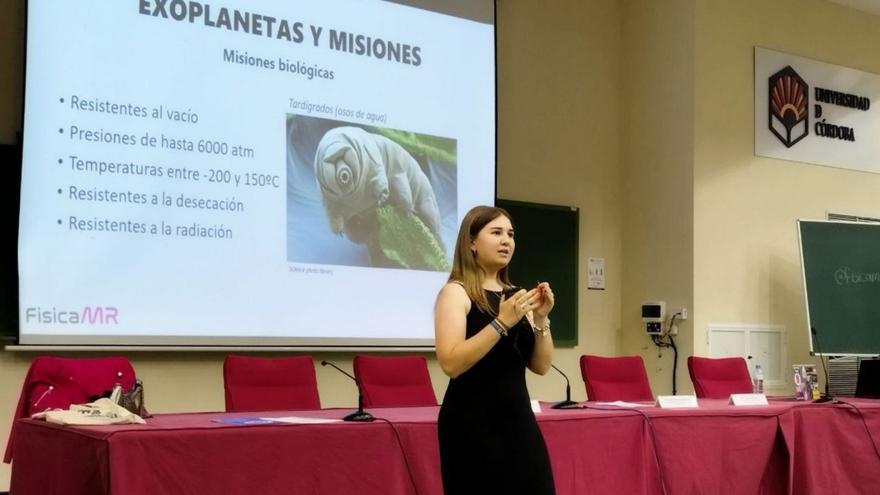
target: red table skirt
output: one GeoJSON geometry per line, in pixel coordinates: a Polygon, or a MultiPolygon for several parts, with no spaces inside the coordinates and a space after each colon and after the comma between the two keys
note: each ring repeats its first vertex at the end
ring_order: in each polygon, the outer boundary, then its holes
{"type": "MultiPolygon", "coordinates": [[[[94,427],[63,427],[32,420],[17,421],[11,495],[256,494],[442,495],[436,427],[437,408],[371,409],[378,420],[373,423],[344,423],[297,425],[237,425],[215,422],[221,418],[295,416],[337,418],[349,411],[335,410],[235,414],[215,413],[157,415],[145,425],[94,427]]],[[[808,404],[776,401],[765,407],[734,408],[721,401],[702,400],[698,410],[662,410],[651,407],[629,410],[584,409],[542,412],[538,418],[550,455],[558,495],[592,494],[682,494],[856,494],[880,492],[880,401],[848,400],[848,404],[808,404]]]]}

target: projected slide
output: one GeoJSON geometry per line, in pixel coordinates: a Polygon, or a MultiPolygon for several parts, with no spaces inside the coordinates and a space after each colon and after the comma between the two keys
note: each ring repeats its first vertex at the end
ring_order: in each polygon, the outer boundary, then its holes
{"type": "Polygon", "coordinates": [[[426,345],[433,341],[433,300],[449,272],[459,220],[472,205],[494,202],[494,37],[492,23],[381,1],[194,1],[129,0],[98,2],[86,9],[72,2],[29,2],[20,244],[20,342],[26,344],[426,345]]]}

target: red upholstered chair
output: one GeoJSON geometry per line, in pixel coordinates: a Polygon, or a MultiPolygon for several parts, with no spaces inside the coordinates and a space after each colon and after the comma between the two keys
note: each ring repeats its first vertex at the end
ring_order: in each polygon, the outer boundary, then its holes
{"type": "Polygon", "coordinates": [[[688,360],[688,370],[695,389],[695,393],[698,398],[727,398],[733,393],[752,393],[753,385],[746,362],[742,357],[724,358],[707,358],[691,356],[688,360]]]}
{"type": "MultiPolygon", "coordinates": [[[[128,359],[123,357],[81,358],[77,359],[43,356],[33,359],[25,378],[18,403],[13,419],[26,418],[36,413],[55,408],[67,409],[71,404],[81,404],[93,401],[98,396],[111,392],[116,383],[121,384],[124,391],[130,391],[136,380],[134,369],[128,359]]],[[[3,461],[9,463],[12,459],[13,452],[14,422],[3,461]]]]}
{"type": "Polygon", "coordinates": [[[226,411],[233,412],[252,411],[321,409],[313,360],[310,356],[303,356],[276,358],[251,357],[230,355],[226,357],[223,369],[226,411]]]}
{"type": "Polygon", "coordinates": [[[592,401],[650,401],[654,400],[642,358],[638,356],[606,357],[587,355],[582,355],[580,361],[582,376],[585,383],[588,399],[592,401]]]}
{"type": "Polygon", "coordinates": [[[364,407],[395,407],[436,406],[437,402],[433,389],[425,357],[419,356],[385,357],[358,355],[353,360],[354,373],[361,386],[364,407]]]}

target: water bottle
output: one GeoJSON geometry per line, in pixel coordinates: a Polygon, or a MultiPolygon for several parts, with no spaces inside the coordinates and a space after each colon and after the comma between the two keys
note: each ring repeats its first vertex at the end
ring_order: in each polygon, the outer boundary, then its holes
{"type": "Polygon", "coordinates": [[[754,388],[753,392],[757,394],[763,394],[764,390],[764,379],[763,370],[760,364],[756,364],[755,368],[754,381],[754,388]]]}

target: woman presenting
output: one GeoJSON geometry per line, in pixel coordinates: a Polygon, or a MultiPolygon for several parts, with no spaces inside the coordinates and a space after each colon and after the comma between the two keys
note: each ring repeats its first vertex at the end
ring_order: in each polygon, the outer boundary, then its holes
{"type": "Polygon", "coordinates": [[[525,367],[542,376],[548,371],[552,361],[553,348],[548,316],[554,305],[554,295],[546,281],[527,291],[514,287],[509,280],[508,266],[515,249],[513,225],[509,214],[503,209],[479,205],[467,213],[459,230],[449,282],[440,290],[435,307],[435,336],[438,361],[450,380],[438,418],[438,429],[442,476],[445,495],[488,494],[492,493],[542,495],[555,493],[550,463],[545,444],[531,408],[525,380],[525,367]]]}

